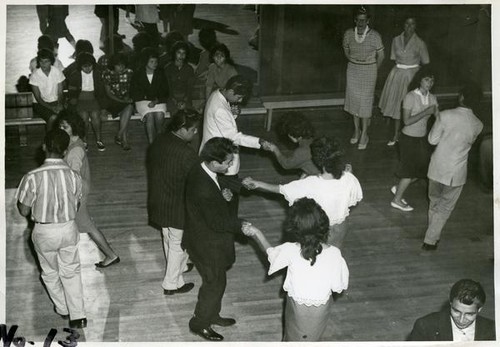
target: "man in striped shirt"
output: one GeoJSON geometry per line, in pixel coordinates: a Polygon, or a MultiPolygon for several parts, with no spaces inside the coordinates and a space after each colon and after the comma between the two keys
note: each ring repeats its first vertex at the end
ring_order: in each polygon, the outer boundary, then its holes
{"type": "Polygon", "coordinates": [[[43,147],[46,157],[42,166],[26,174],[23,178],[16,193],[17,205],[21,215],[28,217],[31,213],[31,218],[35,223],[32,234],[32,238],[42,271],[41,276],[46,287],[47,291],[55,306],[55,311],[64,318],[69,318],[70,328],[85,328],[87,323],[84,307],[81,276],[80,260],[78,249],[79,233],[74,220],[82,193],[82,184],[81,177],[68,166],[62,159],[69,143],[69,136],[62,129],[55,129],[48,132],[45,137],[43,147]]]}

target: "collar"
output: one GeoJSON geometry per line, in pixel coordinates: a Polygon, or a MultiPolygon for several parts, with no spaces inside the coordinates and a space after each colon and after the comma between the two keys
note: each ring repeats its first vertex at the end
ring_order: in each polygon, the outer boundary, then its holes
{"type": "Polygon", "coordinates": [[[469,336],[471,338],[467,340],[469,340],[473,341],[475,336],[475,330],[477,318],[470,326],[466,327],[468,328],[461,329],[456,325],[452,317],[450,316],[451,323],[453,335],[453,339],[455,340],[455,335],[457,335],[458,339],[458,340],[462,340],[465,336],[469,336]]]}
{"type": "Polygon", "coordinates": [[[44,162],[45,163],[64,163],[64,160],[61,158],[46,158],[44,162]]]}
{"type": "Polygon", "coordinates": [[[205,162],[203,162],[202,161],[201,166],[204,170],[210,177],[215,182],[216,182],[218,186],[217,176],[217,173],[216,173],[212,171],[206,166],[205,162]]]}

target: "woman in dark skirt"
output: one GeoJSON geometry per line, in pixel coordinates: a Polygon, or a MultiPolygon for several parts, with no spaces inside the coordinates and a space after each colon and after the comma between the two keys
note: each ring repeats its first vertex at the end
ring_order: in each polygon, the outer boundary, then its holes
{"type": "Polygon", "coordinates": [[[391,188],[391,192],[395,195],[390,205],[397,209],[407,212],[414,210],[403,198],[403,194],[410,184],[421,178],[426,178],[431,153],[430,146],[427,140],[427,122],[431,115],[437,116],[439,112],[437,101],[435,96],[430,91],[434,83],[434,76],[430,69],[423,67],[415,76],[409,88],[409,92],[405,97],[403,101],[403,108],[402,117],[404,125],[399,142],[400,154],[400,163],[396,174],[400,179],[398,185],[391,188]]]}
{"type": "Polygon", "coordinates": [[[97,148],[100,151],[104,151],[105,147],[102,140],[101,127],[101,121],[100,114],[106,103],[104,84],[102,80],[101,73],[97,66],[96,61],[92,54],[84,52],[77,55],[77,69],[72,73],[68,79],[68,93],[70,106],[75,108],[86,124],[86,129],[91,124],[95,135],[97,148]]]}

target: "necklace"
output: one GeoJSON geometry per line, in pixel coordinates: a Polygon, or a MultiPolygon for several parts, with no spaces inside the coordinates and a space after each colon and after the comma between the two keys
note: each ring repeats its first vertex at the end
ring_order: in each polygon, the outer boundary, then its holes
{"type": "Polygon", "coordinates": [[[368,24],[360,38],[359,36],[358,38],[358,34],[357,25],[354,29],[355,33],[355,38],[356,42],[360,43],[364,42],[365,39],[368,31],[369,29],[368,24]]]}

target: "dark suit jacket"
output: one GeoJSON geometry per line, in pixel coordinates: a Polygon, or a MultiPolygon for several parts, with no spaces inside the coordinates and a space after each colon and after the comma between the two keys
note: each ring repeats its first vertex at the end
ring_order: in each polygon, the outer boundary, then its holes
{"type": "Polygon", "coordinates": [[[173,227],[179,229],[184,229],[185,211],[185,184],[187,175],[192,167],[199,162],[198,156],[189,144],[169,131],[158,135],[149,148],[147,155],[148,189],[148,214],[150,222],[159,227],[173,227]]]}
{"type": "Polygon", "coordinates": [[[159,66],[155,71],[151,82],[150,84],[144,67],[134,72],[130,86],[130,96],[134,101],[149,100],[153,100],[158,99],[159,103],[166,103],[169,93],[168,82],[162,69],[159,66]]]}
{"type": "MultiPolygon", "coordinates": [[[[450,308],[448,307],[440,311],[432,313],[416,320],[412,331],[409,336],[408,340],[413,341],[453,341],[453,336],[450,315],[450,308]]],[[[475,341],[490,340],[495,340],[495,324],[492,320],[479,316],[476,318],[475,337],[475,341]]]]}
{"type": "Polygon", "coordinates": [[[188,175],[186,182],[186,214],[185,227],[182,244],[187,250],[192,260],[214,268],[229,268],[235,260],[234,235],[241,233],[241,221],[230,212],[229,203],[225,200],[216,184],[209,176],[200,165],[195,165],[188,175]]]}

